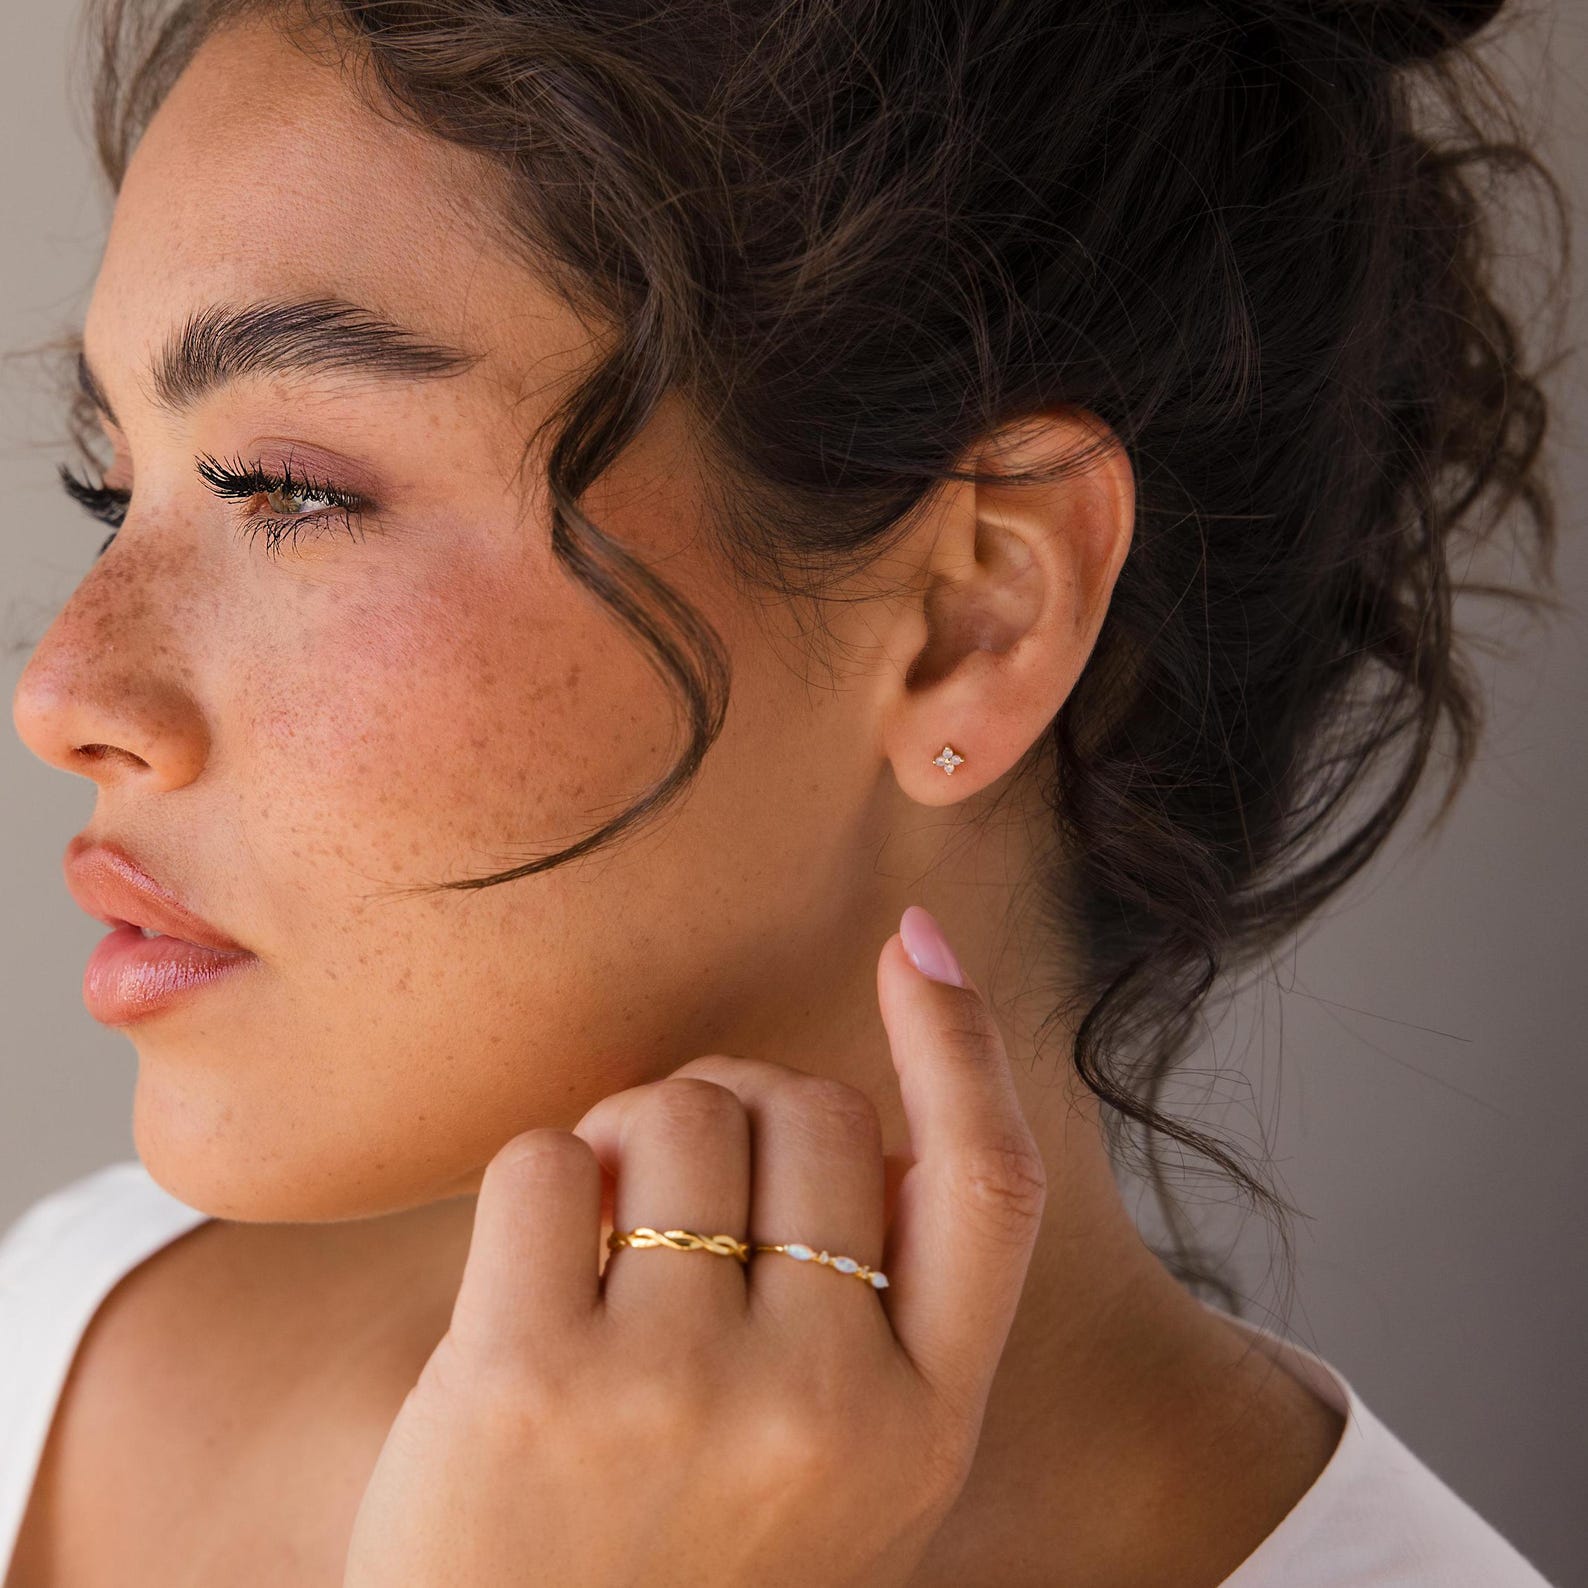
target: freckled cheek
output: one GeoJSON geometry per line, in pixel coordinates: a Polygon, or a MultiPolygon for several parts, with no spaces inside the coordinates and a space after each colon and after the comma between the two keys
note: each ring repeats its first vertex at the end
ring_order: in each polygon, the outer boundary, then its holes
{"type": "Polygon", "coordinates": [[[662,690],[634,649],[596,617],[573,622],[561,611],[538,622],[534,611],[503,611],[500,593],[465,587],[411,609],[365,613],[303,642],[299,665],[255,679],[242,717],[262,787],[275,790],[297,826],[310,814],[320,842],[368,854],[372,849],[431,874],[436,853],[459,842],[552,847],[599,823],[612,801],[630,799],[662,764],[669,727],[662,690]]]}

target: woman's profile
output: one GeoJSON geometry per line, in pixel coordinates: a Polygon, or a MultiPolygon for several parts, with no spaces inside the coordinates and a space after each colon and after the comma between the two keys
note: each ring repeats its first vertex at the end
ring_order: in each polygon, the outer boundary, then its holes
{"type": "Polygon", "coordinates": [[[1522,1552],[1424,1465],[1324,1359],[1246,1318],[1174,1195],[1173,1165],[1202,1162],[1285,1231],[1293,1210],[1234,1144],[1174,1113],[1164,1094],[1212,992],[1287,941],[1372,860],[1430,782],[1457,792],[1482,724],[1453,604],[1474,553],[1514,535],[1519,602],[1549,608],[1555,517],[1543,450],[1549,407],[1502,286],[1488,183],[1554,185],[1473,46],[1499,0],[957,0],[952,5],[845,0],[89,0],[94,129],[115,212],[72,364],[77,457],[62,485],[106,531],[97,558],[34,648],[12,701],[17,734],[40,760],[95,784],[94,817],[65,850],[64,885],[109,930],[83,976],[87,1012],[135,1045],[137,1154],[43,1198],[0,1241],[0,1573],[6,1588],[491,1587],[1363,1588],[1544,1583],[1522,1552]],[[1145,1168],[1166,1236],[1149,1243],[1120,1193],[1122,1165],[1145,1168]]]}

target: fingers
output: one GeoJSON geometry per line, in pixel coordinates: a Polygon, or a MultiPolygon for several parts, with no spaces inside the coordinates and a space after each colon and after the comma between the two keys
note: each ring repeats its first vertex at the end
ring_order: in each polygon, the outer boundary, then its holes
{"type": "Polygon", "coordinates": [[[596,1260],[602,1192],[601,1168],[589,1145],[567,1131],[547,1128],[524,1132],[504,1145],[486,1167],[477,1200],[470,1245],[449,1331],[459,1344],[490,1359],[509,1360],[555,1332],[588,1319],[599,1300],[596,1260]]]}
{"type": "Polygon", "coordinates": [[[881,950],[877,993],[910,1133],[908,1161],[885,1160],[876,1108],[857,1087],[764,1061],[716,1054],[694,1060],[666,1078],[600,1099],[572,1131],[533,1130],[511,1140],[486,1169],[477,1204],[474,1235],[454,1315],[453,1333],[494,1350],[534,1351],[549,1331],[587,1320],[600,1309],[644,1316],[662,1341],[764,1308],[787,1317],[854,1302],[872,1307],[925,1378],[971,1405],[985,1394],[1006,1342],[1039,1228],[1046,1194],[1043,1164],[1022,1110],[1001,1033],[978,989],[924,976],[905,949],[932,920],[912,907],[881,950]],[[709,1251],[627,1247],[613,1252],[599,1273],[605,1180],[613,1182],[612,1225],[730,1235],[754,1243],[800,1243],[887,1273],[889,1287],[876,1291],[855,1276],[775,1253],[754,1253],[747,1264],[709,1251]]]}
{"type": "MultiPolygon", "coordinates": [[[[748,1223],[751,1164],[750,1126],[744,1107],[734,1092],[700,1077],[672,1076],[611,1095],[597,1102],[573,1129],[616,1180],[611,1221],[618,1231],[645,1226],[661,1232],[677,1229],[705,1236],[727,1234],[741,1240],[748,1223]]],[[[703,1311],[725,1306],[741,1316],[746,1304],[745,1268],[737,1259],[709,1251],[622,1247],[610,1253],[601,1286],[605,1307],[612,1312],[655,1314],[659,1331],[697,1324],[703,1311]]]]}
{"type": "MultiPolygon", "coordinates": [[[[683,1065],[674,1075],[712,1081],[738,1095],[750,1122],[752,1153],[749,1223],[751,1243],[797,1243],[876,1269],[880,1268],[885,1230],[885,1177],[881,1126],[875,1105],[861,1090],[839,1080],[813,1076],[772,1062],[711,1054],[683,1065]]],[[[758,1253],[750,1259],[750,1305],[785,1311],[808,1307],[828,1282],[854,1291],[853,1306],[876,1305],[864,1293],[868,1287],[853,1276],[779,1253],[758,1253]]]]}
{"type": "MultiPolygon", "coordinates": [[[[887,1255],[889,1317],[899,1341],[929,1379],[972,1395],[985,1394],[1007,1339],[1041,1220],[1046,1191],[1043,1164],[1021,1107],[1004,1043],[990,1009],[976,989],[933,980],[916,969],[898,932],[884,946],[878,962],[878,994],[910,1132],[913,1162],[900,1184],[887,1255]]],[[[928,923],[912,918],[912,906],[900,927],[912,933],[928,923]]]]}

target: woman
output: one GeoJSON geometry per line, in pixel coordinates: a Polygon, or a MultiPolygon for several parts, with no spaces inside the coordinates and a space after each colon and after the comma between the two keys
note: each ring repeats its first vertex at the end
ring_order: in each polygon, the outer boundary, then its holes
{"type": "Polygon", "coordinates": [[[136,1162],[84,1178],[32,1209],[10,1234],[12,1588],[201,1584],[1175,1585],[1538,1584],[1539,1574],[1383,1428],[1329,1365],[1232,1314],[1162,1178],[1164,1143],[1203,1154],[1283,1224],[1288,1208],[1229,1147],[1157,1106],[1218,973],[1258,961],[1368,861],[1402,813],[1447,725],[1464,769],[1477,720],[1451,617],[1457,555],[1522,517],[1542,586],[1553,524],[1538,461],[1546,408],[1494,289],[1477,175],[1419,127],[1425,89],[1490,137],[1504,113],[1464,42],[1497,6],[1413,1],[788,6],[496,0],[107,3],[97,7],[96,129],[118,203],[76,367],[89,459],[65,485],[113,533],[28,663],[13,704],[23,741],[102,796],[65,864],[77,900],[113,928],[84,976],[89,1011],[137,1046],[136,1162]],[[1166,1204],[1169,1250],[1143,1242],[1115,1185],[1115,1156],[1136,1143],[1166,1204]],[[1363,819],[1341,807],[1386,771],[1363,819]]]}

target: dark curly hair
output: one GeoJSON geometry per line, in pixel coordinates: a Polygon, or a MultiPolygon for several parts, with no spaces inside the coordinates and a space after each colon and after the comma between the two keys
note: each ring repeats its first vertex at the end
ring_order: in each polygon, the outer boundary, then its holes
{"type": "MultiPolygon", "coordinates": [[[[1135,537],[1084,675],[1008,780],[1034,779],[1053,818],[1051,867],[1033,880],[1043,924],[1073,955],[1049,1021],[1074,1025],[1073,1067],[1102,1103],[1110,1153],[1138,1146],[1170,1235],[1163,1259],[1184,1283],[1239,1300],[1202,1254],[1163,1169],[1164,1142],[1199,1153],[1274,1217],[1292,1271],[1291,1208],[1232,1145],[1167,1113],[1162,1091],[1221,980],[1254,968],[1376,854],[1421,783],[1444,726],[1451,738],[1441,821],[1472,762],[1482,710],[1452,622],[1456,594],[1476,591],[1554,610],[1555,507],[1540,459],[1549,405],[1499,284],[1493,176],[1539,188],[1564,217],[1560,187],[1521,134],[1517,105],[1466,42],[1498,0],[778,0],[91,0],[93,121],[105,173],[117,186],[139,133],[199,41],[236,18],[269,12],[307,49],[329,49],[373,105],[500,163],[504,218],[530,261],[571,306],[616,328],[584,382],[525,442],[547,448],[553,551],[629,628],[685,706],[690,742],[671,770],[626,811],[572,845],[501,873],[436,885],[478,888],[547,870],[635,829],[685,792],[723,723],[730,671],[720,638],[679,593],[580,511],[580,499],[674,389],[692,404],[724,563],[748,585],[811,603],[882,556],[945,482],[1016,478],[960,466],[994,429],[1061,404],[1095,413],[1127,450],[1138,483],[1135,537]],[[1506,525],[1536,587],[1470,583],[1455,577],[1506,525]]],[[[1023,478],[1051,479],[1088,461],[1078,454],[1023,478]]]]}

